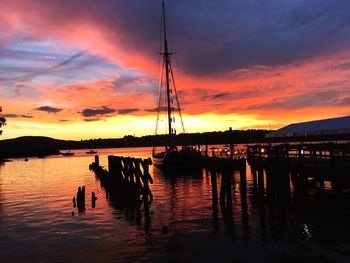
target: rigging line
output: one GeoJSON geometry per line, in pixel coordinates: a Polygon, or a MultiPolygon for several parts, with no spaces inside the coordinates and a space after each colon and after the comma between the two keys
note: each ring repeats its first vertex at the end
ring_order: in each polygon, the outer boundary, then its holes
{"type": "MultiPolygon", "coordinates": [[[[164,105],[163,103],[164,121],[165,125],[164,126],[164,134],[165,134],[169,133],[167,132],[168,128],[166,124],[166,123],[165,119],[166,121],[168,117],[167,115],[168,115],[166,108],[167,102],[167,92],[166,87],[164,90],[163,88],[164,96],[164,105]]],[[[166,60],[164,57],[163,61],[164,59],[164,65],[163,63],[164,67],[163,70],[166,71],[166,67],[165,62],[166,64],[166,60]]],[[[166,73],[165,76],[163,74],[162,79],[162,84],[164,80],[164,83],[166,78],[166,73]]],[[[165,83],[163,84],[166,85],[165,83]]]]}
{"type": "MultiPolygon", "coordinates": [[[[162,56],[158,56],[158,66],[157,79],[158,83],[156,92],[157,92],[156,102],[157,108],[157,118],[156,122],[155,135],[157,135],[159,126],[160,109],[161,105],[162,91],[162,82],[164,71],[164,61],[162,58],[162,56]],[[161,64],[162,62],[162,66],[160,66],[161,64]]],[[[159,39],[158,54],[161,54],[162,50],[162,41],[163,37],[162,35],[163,29],[162,31],[163,23],[162,16],[159,21],[160,25],[159,27],[160,29],[161,34],[159,35],[159,39]]]]}
{"type": "Polygon", "coordinates": [[[156,124],[155,135],[156,135],[158,131],[159,115],[159,106],[161,102],[161,88],[162,84],[161,84],[163,72],[163,67],[160,67],[160,59],[159,62],[158,79],[157,91],[156,89],[157,95],[156,99],[157,111],[157,117],[156,124]]]}
{"type": "MultiPolygon", "coordinates": [[[[159,22],[160,23],[160,27],[158,28],[160,28],[159,41],[159,54],[160,54],[162,50],[163,36],[163,19],[161,14],[159,22]]],[[[159,56],[159,60],[163,57],[159,56]]],[[[162,13],[161,11],[160,13],[162,13]]]]}
{"type": "MultiPolygon", "coordinates": [[[[159,55],[162,51],[162,34],[160,34],[159,39],[158,53],[158,59],[157,70],[158,68],[157,77],[157,82],[161,81],[161,74],[163,74],[163,66],[164,65],[160,66],[162,62],[163,64],[162,56],[159,55]]],[[[160,30],[162,33],[162,19],[160,19],[160,30]]],[[[160,95],[159,90],[159,82],[158,85],[157,95],[158,97],[160,95]]],[[[159,99],[157,96],[155,103],[158,104],[159,104],[159,99]]]]}
{"type": "MultiPolygon", "coordinates": [[[[163,65],[161,66],[160,67],[162,59],[161,56],[158,56],[158,63],[157,82],[157,86],[156,95],[157,95],[155,104],[156,104],[158,108],[157,115],[156,125],[155,134],[156,135],[158,131],[159,115],[159,108],[161,97],[161,85],[163,70],[163,65]]],[[[161,53],[162,39],[161,33],[160,35],[159,41],[158,54],[160,54],[161,53]]],[[[160,28],[162,28],[162,21],[160,18],[160,28]]]]}
{"type": "Polygon", "coordinates": [[[160,84],[159,86],[161,79],[161,74],[163,74],[163,66],[159,66],[161,65],[161,61],[162,61],[160,56],[159,56],[157,68],[158,68],[157,75],[157,88],[156,90],[157,94],[156,92],[157,96],[156,99],[155,104],[158,104],[159,96],[160,95],[159,90],[160,84]]]}
{"type": "Polygon", "coordinates": [[[169,84],[169,71],[170,71],[169,67],[170,61],[170,57],[168,57],[172,54],[169,52],[168,45],[167,35],[166,24],[166,19],[165,12],[164,1],[162,1],[163,21],[164,42],[164,54],[163,52],[165,63],[165,73],[167,98],[167,104],[166,102],[167,108],[168,118],[168,129],[169,141],[169,145],[171,145],[172,126],[171,119],[171,115],[170,96],[171,92],[169,84]]]}
{"type": "Polygon", "coordinates": [[[157,135],[159,123],[160,110],[161,106],[162,90],[162,83],[164,72],[164,66],[162,66],[160,82],[159,81],[158,92],[158,99],[157,116],[156,127],[155,131],[155,135],[157,135]]]}
{"type": "Polygon", "coordinates": [[[182,128],[183,133],[185,133],[185,128],[182,116],[182,113],[180,103],[178,98],[177,91],[175,83],[174,75],[173,73],[172,66],[170,63],[170,69],[171,77],[173,84],[175,96],[177,104],[179,114],[181,122],[182,128]]]}
{"type": "Polygon", "coordinates": [[[162,1],[162,14],[163,12],[162,19],[162,33],[161,31],[162,40],[163,44],[165,39],[166,41],[166,45],[164,45],[164,49],[168,49],[163,51],[169,53],[169,42],[170,44],[169,37],[168,24],[166,19],[165,17],[166,11],[164,5],[164,1],[162,1]]]}
{"type": "MultiPolygon", "coordinates": [[[[158,107],[159,117],[162,112],[164,113],[163,118],[163,120],[166,120],[167,116],[167,113],[165,109],[166,105],[167,98],[166,89],[162,88],[164,87],[164,83],[165,75],[164,77],[165,65],[165,59],[163,58],[162,70],[162,74],[160,82],[159,91],[161,95],[159,100],[158,107]]],[[[164,134],[168,133],[167,132],[167,127],[168,126],[164,125],[164,134]]]]}

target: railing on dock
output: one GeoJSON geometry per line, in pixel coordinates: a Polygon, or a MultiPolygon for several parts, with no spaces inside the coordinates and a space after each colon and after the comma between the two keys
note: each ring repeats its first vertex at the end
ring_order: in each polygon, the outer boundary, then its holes
{"type": "Polygon", "coordinates": [[[285,173],[286,177],[291,176],[292,179],[304,181],[303,185],[306,185],[309,179],[316,180],[323,189],[324,181],[331,181],[333,189],[338,190],[342,188],[346,188],[350,186],[350,144],[324,143],[316,144],[288,144],[272,145],[256,145],[247,147],[247,159],[252,171],[253,179],[257,178],[262,184],[264,173],[269,179],[269,175],[273,174],[277,178],[282,178],[285,173]]]}
{"type": "Polygon", "coordinates": [[[227,147],[211,147],[210,150],[205,155],[215,158],[232,159],[242,159],[246,158],[246,151],[244,150],[239,150],[231,149],[227,147]]]}
{"type": "Polygon", "coordinates": [[[273,146],[261,145],[247,146],[247,157],[248,161],[260,159],[269,159],[273,158],[280,159],[302,159],[325,160],[330,160],[334,159],[344,161],[350,161],[350,144],[342,144],[329,143],[325,144],[300,144],[296,145],[292,144],[284,144],[273,146]]]}

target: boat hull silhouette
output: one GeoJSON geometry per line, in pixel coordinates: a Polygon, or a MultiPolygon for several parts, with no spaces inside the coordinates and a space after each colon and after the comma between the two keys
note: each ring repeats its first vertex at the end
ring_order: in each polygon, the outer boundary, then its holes
{"type": "Polygon", "coordinates": [[[202,161],[202,157],[201,153],[197,151],[191,150],[172,151],[168,150],[168,151],[157,153],[152,155],[152,162],[155,166],[162,167],[183,167],[200,165],[201,161],[202,161]]]}
{"type": "Polygon", "coordinates": [[[60,154],[63,156],[73,156],[74,154],[74,152],[64,152],[60,154]]]}

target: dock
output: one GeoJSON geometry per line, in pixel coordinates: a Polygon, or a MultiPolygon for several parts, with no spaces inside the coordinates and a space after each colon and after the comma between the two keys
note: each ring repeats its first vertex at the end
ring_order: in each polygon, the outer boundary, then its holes
{"type": "Polygon", "coordinates": [[[305,182],[309,179],[314,180],[322,189],[325,181],[331,182],[333,190],[340,190],[349,186],[350,182],[350,143],[312,143],[306,144],[300,143],[298,144],[259,145],[247,146],[247,161],[251,168],[252,172],[254,178],[258,177],[257,181],[263,181],[263,174],[268,177],[273,174],[279,179],[286,176],[285,181],[289,181],[289,176],[293,180],[301,180],[305,182]]]}

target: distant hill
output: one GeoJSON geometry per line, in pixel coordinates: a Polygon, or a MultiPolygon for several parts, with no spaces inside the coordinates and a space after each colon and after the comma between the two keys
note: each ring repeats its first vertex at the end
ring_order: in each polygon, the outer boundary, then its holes
{"type": "Polygon", "coordinates": [[[29,157],[36,156],[42,156],[59,154],[59,150],[66,141],[53,139],[48,137],[27,136],[23,137],[19,137],[14,139],[0,140],[0,159],[3,158],[29,157]]]}

